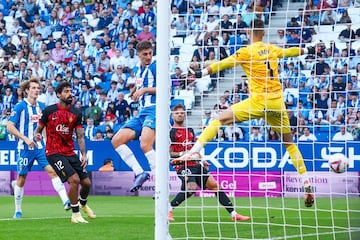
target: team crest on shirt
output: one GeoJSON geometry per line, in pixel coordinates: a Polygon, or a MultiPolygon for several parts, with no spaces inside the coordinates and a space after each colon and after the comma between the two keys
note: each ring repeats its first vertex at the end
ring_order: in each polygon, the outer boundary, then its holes
{"type": "Polygon", "coordinates": [[[137,88],[144,86],[143,85],[144,79],[139,77],[137,79],[136,77],[135,84],[137,88]]]}
{"type": "Polygon", "coordinates": [[[30,122],[35,123],[39,122],[39,121],[41,118],[41,114],[32,114],[34,115],[30,115],[30,120],[29,118],[30,122]]]}
{"type": "Polygon", "coordinates": [[[73,119],[71,116],[69,119],[70,124],[71,122],[72,124],[73,119]]]}

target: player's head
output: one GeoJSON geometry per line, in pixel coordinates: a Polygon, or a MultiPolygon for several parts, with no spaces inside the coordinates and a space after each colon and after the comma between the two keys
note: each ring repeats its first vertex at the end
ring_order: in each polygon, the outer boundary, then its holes
{"type": "Polygon", "coordinates": [[[30,80],[27,80],[21,83],[20,87],[27,96],[29,98],[37,98],[40,93],[41,88],[40,85],[41,85],[39,80],[35,78],[31,78],[30,80]]]}
{"type": "Polygon", "coordinates": [[[180,104],[175,105],[172,109],[172,117],[174,121],[174,123],[179,124],[177,125],[182,125],[184,123],[185,117],[185,109],[183,105],[179,103],[180,104]]]}
{"type": "Polygon", "coordinates": [[[153,55],[153,47],[151,42],[149,41],[140,41],[136,46],[137,53],[139,58],[140,58],[141,64],[142,66],[146,66],[151,64],[153,55]]]}
{"type": "Polygon", "coordinates": [[[71,84],[68,82],[64,81],[60,83],[59,84],[55,90],[56,94],[60,101],[60,103],[64,103],[65,105],[69,105],[72,103],[73,99],[73,94],[71,84]]]}
{"type": "Polygon", "coordinates": [[[260,19],[253,19],[250,23],[250,27],[248,31],[248,34],[252,36],[253,38],[258,39],[262,39],[262,38],[265,34],[265,29],[264,31],[265,26],[263,21],[260,19]]]}

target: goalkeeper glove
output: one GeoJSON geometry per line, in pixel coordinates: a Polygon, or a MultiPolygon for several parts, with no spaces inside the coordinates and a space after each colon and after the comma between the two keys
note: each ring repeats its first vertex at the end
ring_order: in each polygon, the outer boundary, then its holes
{"type": "Polygon", "coordinates": [[[193,70],[192,68],[188,68],[189,74],[195,76],[197,78],[201,78],[202,76],[202,71],[200,70],[193,70]]]}

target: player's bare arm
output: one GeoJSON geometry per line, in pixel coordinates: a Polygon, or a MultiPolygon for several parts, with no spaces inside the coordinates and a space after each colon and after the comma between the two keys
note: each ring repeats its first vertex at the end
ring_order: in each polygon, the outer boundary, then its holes
{"type": "Polygon", "coordinates": [[[82,128],[76,128],[75,132],[76,132],[77,139],[78,145],[81,155],[81,159],[82,164],[81,164],[84,169],[87,165],[86,152],[85,142],[84,133],[84,129],[82,128]]]}
{"type": "Polygon", "coordinates": [[[35,143],[33,139],[30,139],[21,133],[16,127],[14,122],[10,121],[7,124],[7,131],[11,134],[13,135],[19,139],[23,140],[29,147],[29,148],[33,148],[35,147],[35,143]]]}
{"type": "Polygon", "coordinates": [[[34,136],[36,137],[34,137],[36,141],[40,141],[42,138],[42,133],[45,127],[46,126],[43,126],[39,124],[38,125],[35,131],[34,136]]]}
{"type": "Polygon", "coordinates": [[[128,97],[132,98],[133,95],[136,91],[136,86],[135,86],[130,89],[130,93],[129,93],[128,97]]]}
{"type": "Polygon", "coordinates": [[[132,98],[135,102],[136,101],[143,95],[147,93],[150,94],[155,94],[156,92],[156,87],[151,87],[149,88],[143,88],[136,91],[132,94],[132,98]]]}

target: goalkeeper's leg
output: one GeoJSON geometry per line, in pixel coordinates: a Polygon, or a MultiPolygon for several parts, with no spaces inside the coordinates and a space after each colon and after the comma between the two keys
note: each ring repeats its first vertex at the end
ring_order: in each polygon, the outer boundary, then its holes
{"type": "Polygon", "coordinates": [[[284,144],[287,150],[288,151],[293,164],[299,174],[302,178],[302,180],[304,188],[305,195],[304,196],[304,202],[306,206],[306,207],[310,207],[313,205],[314,201],[314,196],[311,188],[309,179],[307,175],[307,170],[301,153],[298,148],[292,141],[292,137],[291,133],[285,133],[287,134],[283,134],[283,138],[284,144]]]}

